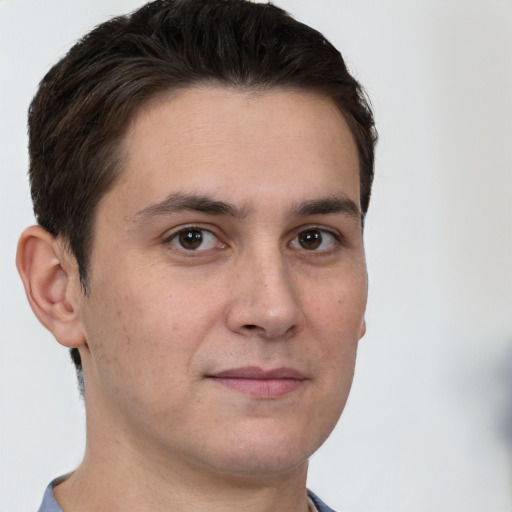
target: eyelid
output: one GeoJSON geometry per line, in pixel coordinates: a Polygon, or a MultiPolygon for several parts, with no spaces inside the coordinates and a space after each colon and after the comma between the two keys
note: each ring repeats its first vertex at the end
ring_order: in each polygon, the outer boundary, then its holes
{"type": "Polygon", "coordinates": [[[345,238],[341,231],[337,228],[331,226],[327,226],[322,224],[316,224],[305,224],[293,229],[293,233],[295,236],[304,231],[313,230],[318,230],[322,232],[325,232],[333,236],[341,242],[345,239],[345,238]]]}
{"type": "Polygon", "coordinates": [[[178,225],[165,231],[162,236],[162,240],[167,240],[171,239],[182,231],[191,230],[209,231],[218,237],[217,232],[218,230],[213,226],[208,224],[198,223],[191,222],[178,225]]]}

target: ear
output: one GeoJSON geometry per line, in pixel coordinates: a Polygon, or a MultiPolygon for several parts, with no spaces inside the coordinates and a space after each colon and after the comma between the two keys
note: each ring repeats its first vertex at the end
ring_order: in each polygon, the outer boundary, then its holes
{"type": "Polygon", "coordinates": [[[54,335],[58,342],[67,347],[75,348],[85,344],[85,340],[79,319],[79,302],[82,296],[76,260],[64,246],[62,240],[56,238],[39,226],[28,227],[22,234],[17,247],[16,265],[22,280],[28,300],[33,311],[41,323],[54,335]]]}
{"type": "Polygon", "coordinates": [[[360,328],[359,339],[363,338],[366,332],[366,322],[364,318],[360,328]]]}

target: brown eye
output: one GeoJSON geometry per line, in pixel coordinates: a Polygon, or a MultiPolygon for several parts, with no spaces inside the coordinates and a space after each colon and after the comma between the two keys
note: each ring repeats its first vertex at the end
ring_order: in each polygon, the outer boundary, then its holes
{"type": "Polygon", "coordinates": [[[317,228],[312,228],[301,231],[290,243],[290,247],[294,249],[301,249],[309,251],[314,251],[318,252],[331,250],[335,248],[338,241],[335,235],[326,230],[317,228]]]}
{"type": "Polygon", "coordinates": [[[321,245],[322,241],[322,235],[320,231],[315,229],[316,230],[309,230],[301,232],[298,236],[298,241],[301,247],[308,250],[315,250],[321,245]]]}
{"type": "Polygon", "coordinates": [[[213,233],[205,229],[201,229],[193,227],[183,229],[177,233],[170,239],[170,243],[186,251],[203,251],[217,247],[221,247],[223,245],[213,233]]]}
{"type": "Polygon", "coordinates": [[[201,230],[188,230],[180,232],[178,236],[179,242],[182,247],[190,250],[197,249],[201,244],[203,239],[201,230]]]}

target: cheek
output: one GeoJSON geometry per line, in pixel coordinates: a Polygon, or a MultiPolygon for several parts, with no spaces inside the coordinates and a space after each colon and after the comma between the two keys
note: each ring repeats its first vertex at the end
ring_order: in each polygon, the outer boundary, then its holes
{"type": "Polygon", "coordinates": [[[344,394],[350,387],[353,375],[357,348],[364,324],[364,316],[366,304],[367,292],[365,274],[360,276],[353,273],[351,279],[331,281],[314,300],[310,301],[309,327],[312,332],[312,336],[317,342],[321,360],[320,365],[324,374],[328,376],[329,384],[336,393],[344,394]]]}
{"type": "Polygon", "coordinates": [[[149,277],[147,272],[139,272],[131,279],[116,280],[113,276],[104,280],[101,287],[96,287],[89,306],[86,322],[88,329],[87,335],[92,357],[98,360],[98,364],[104,363],[110,373],[131,373],[128,377],[149,385],[157,379],[169,380],[171,375],[177,376],[176,368],[188,365],[207,334],[219,316],[215,309],[211,291],[192,286],[183,278],[165,280],[165,273],[154,277],[149,277]]]}
{"type": "Polygon", "coordinates": [[[122,415],[141,416],[134,419],[135,423],[145,417],[154,417],[177,405],[166,399],[173,391],[176,403],[186,399],[186,390],[183,386],[183,372],[190,357],[183,344],[178,343],[181,328],[179,318],[162,312],[158,302],[149,303],[139,294],[135,296],[125,293],[113,297],[109,304],[103,301],[90,311],[94,318],[89,324],[90,374],[85,375],[86,386],[91,385],[97,389],[96,393],[108,400],[109,406],[113,411],[123,411],[122,415]]]}
{"type": "Polygon", "coordinates": [[[330,280],[314,297],[310,297],[305,307],[309,310],[310,324],[315,330],[323,330],[325,338],[336,344],[341,341],[348,343],[352,341],[357,342],[360,337],[366,307],[367,295],[367,286],[365,276],[354,275],[347,279],[330,280]]]}

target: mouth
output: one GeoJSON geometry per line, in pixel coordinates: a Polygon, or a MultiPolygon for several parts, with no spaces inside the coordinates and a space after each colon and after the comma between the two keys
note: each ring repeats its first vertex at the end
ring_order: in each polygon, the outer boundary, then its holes
{"type": "Polygon", "coordinates": [[[212,382],[235,391],[254,397],[263,398],[277,398],[293,392],[301,388],[308,379],[299,371],[293,368],[284,367],[268,370],[264,370],[258,367],[243,367],[241,368],[229,369],[206,376],[213,381],[212,382]]]}

